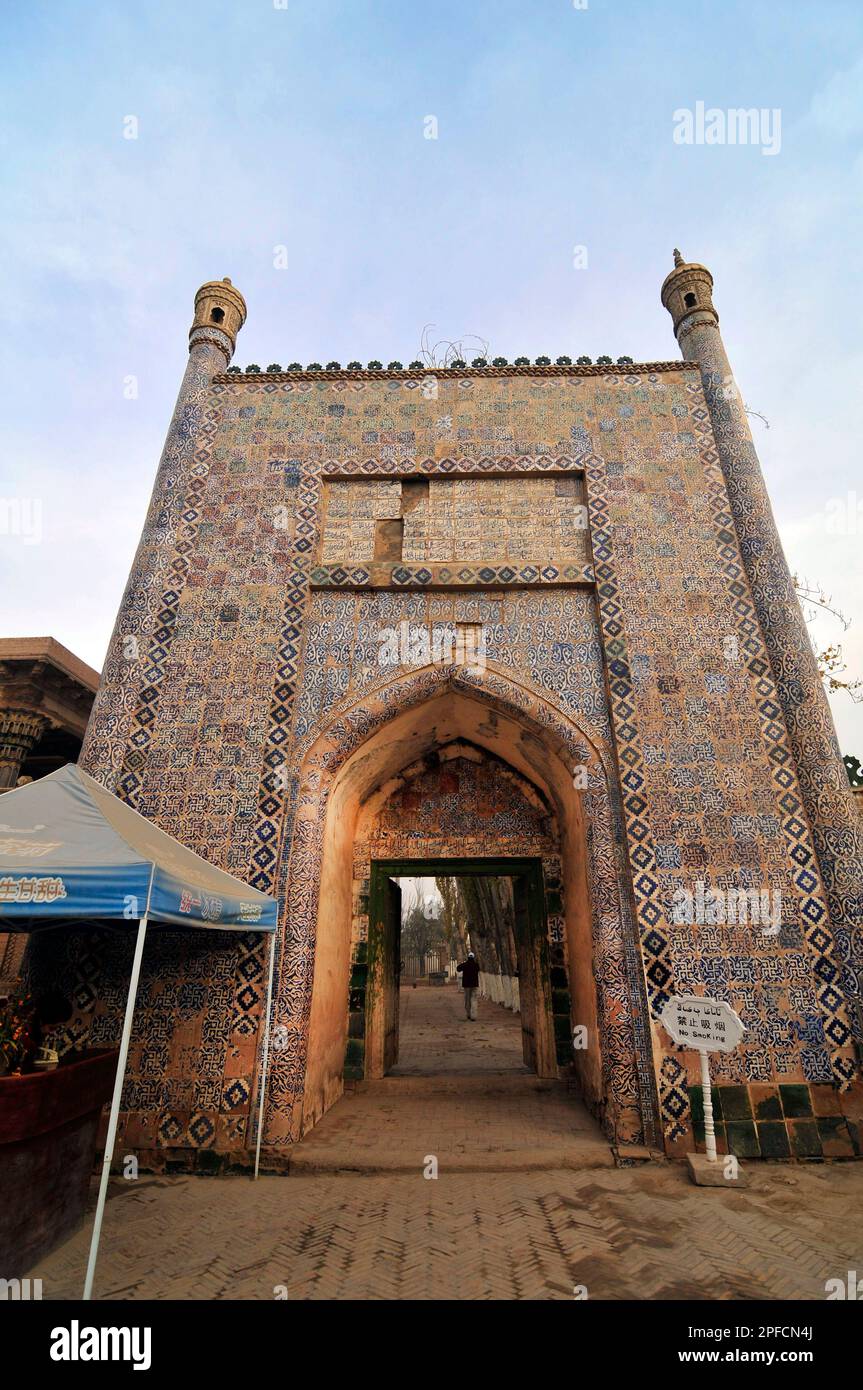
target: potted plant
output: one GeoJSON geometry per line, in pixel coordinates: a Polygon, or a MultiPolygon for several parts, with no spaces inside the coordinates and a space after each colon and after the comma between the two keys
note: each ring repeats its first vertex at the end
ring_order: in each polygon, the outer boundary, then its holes
{"type": "Polygon", "coordinates": [[[0,1077],[20,1072],[34,1048],[33,1033],[33,1002],[27,994],[9,995],[5,1000],[0,1000],[0,1077]]]}
{"type": "Polygon", "coordinates": [[[84,1214],[95,1160],[101,1111],[112,1093],[117,1059],[116,1049],[68,1051],[60,1058],[54,1033],[72,1016],[72,1005],[56,990],[35,997],[20,992],[0,1000],[0,1190],[15,1198],[0,1203],[0,1270],[20,1278],[78,1226],[84,1214]]]}

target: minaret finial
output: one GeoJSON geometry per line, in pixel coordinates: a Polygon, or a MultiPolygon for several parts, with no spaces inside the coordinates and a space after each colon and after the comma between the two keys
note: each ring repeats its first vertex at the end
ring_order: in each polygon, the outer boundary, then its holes
{"type": "Polygon", "coordinates": [[[690,331],[693,314],[701,325],[706,324],[708,314],[715,328],[719,322],[712,300],[713,277],[704,265],[684,260],[679,250],[674,248],[674,267],[664,279],[661,290],[662,303],[672,316],[675,334],[679,337],[679,330],[690,331]]]}
{"type": "Polygon", "coordinates": [[[190,346],[199,340],[223,345],[229,360],[235,349],[237,335],[245,322],[247,310],[244,298],[227,276],[219,281],[208,281],[199,288],[195,297],[195,310],[193,323],[190,333],[190,346]]]}

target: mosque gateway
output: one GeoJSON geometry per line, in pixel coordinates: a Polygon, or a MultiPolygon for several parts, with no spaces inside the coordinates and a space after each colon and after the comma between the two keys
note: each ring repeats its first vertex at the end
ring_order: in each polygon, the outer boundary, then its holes
{"type": "MultiPolygon", "coordinates": [[[[705,993],[726,999],[746,1026],[740,1047],[712,1058],[714,1083],[743,1157],[799,1142],[793,1122],[770,1108],[779,1090],[818,1124],[824,1154],[852,1156],[860,1106],[861,826],[720,329],[709,271],[678,256],[660,291],[680,347],[679,361],[228,372],[247,304],[228,279],[197,291],[188,363],[82,751],[82,768],[185,845],[281,902],[262,1143],[274,1165],[351,1085],[385,1075],[399,1060],[399,882],[411,875],[468,881],[481,908],[480,882],[506,883],[509,928],[484,939],[509,1002],[519,995],[524,1062],[541,1078],[572,1077],[608,1141],[683,1155],[700,1142],[697,1055],[678,1048],[658,1020],[671,995],[705,993]]],[[[262,938],[162,932],[148,943],[123,1100],[122,1140],[146,1165],[230,1166],[253,1146],[261,1077],[267,947],[262,938]]],[[[64,1044],[99,1046],[117,1038],[132,945],[126,937],[78,933],[33,939],[33,978],[60,984],[75,1003],[64,1044]]]]}

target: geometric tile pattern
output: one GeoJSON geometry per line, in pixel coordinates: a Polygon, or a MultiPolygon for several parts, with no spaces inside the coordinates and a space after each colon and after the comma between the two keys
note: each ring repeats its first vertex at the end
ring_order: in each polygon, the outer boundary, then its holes
{"type": "MultiPolygon", "coordinates": [[[[798,902],[804,942],[810,954],[813,985],[822,1019],[832,1074],[838,1086],[845,1087],[853,1077],[855,1066],[847,1004],[839,988],[840,972],[821,874],[808,827],[786,726],[780,715],[779,700],[754,603],[741,580],[745,571],[724,486],[717,450],[709,427],[707,407],[699,404],[692,412],[693,424],[708,482],[722,572],[737,619],[743,661],[753,680],[762,737],[767,748],[778,805],[781,811],[780,823],[798,902]]],[[[692,395],[699,395],[696,386],[691,387],[692,395]]],[[[827,1078],[810,1075],[811,1080],[827,1078]]]]}
{"type": "Polygon", "coordinates": [[[754,613],[759,619],[776,684],[774,699],[780,710],[799,785],[799,806],[788,810],[789,825],[808,818],[821,881],[826,892],[829,919],[821,918],[807,940],[817,959],[816,972],[822,984],[820,1007],[840,1015],[828,1023],[834,1073],[840,1084],[848,1084],[856,1066],[846,1027],[853,1026],[859,1049],[863,1044],[863,827],[842,762],[826,693],[812,657],[810,639],[774,521],[770,501],[755,450],[743,401],[736,387],[712,313],[692,315],[685,340],[700,364],[705,396],[713,426],[712,454],[726,493],[738,540],[754,613]]]}
{"type": "Polygon", "coordinates": [[[398,561],[393,564],[373,564],[358,566],[342,563],[315,567],[311,574],[311,587],[341,589],[383,587],[396,589],[415,588],[520,588],[537,585],[561,586],[593,584],[594,575],[592,566],[556,563],[458,566],[437,564],[412,565],[398,561]]]}
{"type": "MultiPolygon", "coordinates": [[[[441,671],[384,670],[378,662],[381,631],[404,623],[480,623],[488,640],[482,699],[508,707],[589,770],[584,802],[594,913],[594,970],[605,1030],[606,1091],[637,1100],[649,1136],[657,1087],[669,1142],[688,1142],[692,1060],[649,1024],[674,989],[710,990],[738,1008],[748,1031],[739,1050],[715,1061],[714,1078],[722,1085],[848,1083],[853,1064],[848,1038],[860,931],[835,908],[845,851],[840,821],[829,845],[820,841],[811,785],[800,794],[803,730],[792,729],[787,709],[791,681],[775,646],[765,646],[769,585],[760,571],[751,589],[754,554],[710,415],[698,371],[687,363],[612,371],[537,368],[441,374],[433,400],[401,373],[308,374],[292,379],[213,377],[227,354],[216,339],[194,344],[82,754],[85,768],[180,840],[282,900],[276,1008],[287,1029],[273,1062],[268,1124],[284,1143],[303,1084],[314,962],[320,841],[330,788],[342,762],[399,708],[440,688],[441,671]],[[322,480],[457,475],[463,488],[469,475],[558,474],[563,497],[584,476],[593,558],[571,575],[554,555],[516,563],[496,549],[494,527],[482,544],[486,563],[444,564],[387,565],[386,585],[355,555],[320,585],[322,480]],[[780,934],[673,921],[673,894],[698,880],[716,889],[781,889],[780,934]]],[[[125,1122],[173,1147],[243,1145],[259,1061],[262,946],[161,957],[169,999],[191,989],[203,1031],[184,1034],[169,1006],[149,1010],[125,1122]]],[[[123,972],[110,954],[82,959],[70,1036],[109,1038],[122,1010],[123,972]]]]}
{"type": "MultiPolygon", "coordinates": [[[[594,904],[594,955],[607,1101],[612,1113],[640,1117],[647,1132],[653,1134],[652,1079],[643,1082],[650,1068],[649,1037],[636,1035],[635,1018],[642,1011],[638,991],[626,969],[626,907],[619,888],[622,868],[615,855],[606,771],[595,750],[605,745],[593,729],[585,739],[577,716],[562,717],[539,694],[530,694],[492,670],[463,672],[445,667],[432,671],[426,669],[348,698],[315,720],[304,740],[298,740],[297,757],[304,756],[301,779],[315,789],[308,801],[319,809],[314,818],[299,821],[288,874],[290,885],[284,909],[292,927],[289,944],[292,955],[278,982],[277,1019],[295,1046],[277,1062],[284,1077],[268,1109],[267,1143],[277,1145],[291,1141],[293,1100],[302,1092],[318,906],[317,886],[321,873],[324,816],[335,776],[367,739],[390,722],[394,713],[421,706],[449,686],[481,695],[492,709],[515,716],[537,741],[549,733],[565,748],[571,760],[588,770],[590,788],[584,807],[592,832],[589,838],[591,897],[594,904]]],[[[319,655],[314,668],[327,667],[319,655]]]]}

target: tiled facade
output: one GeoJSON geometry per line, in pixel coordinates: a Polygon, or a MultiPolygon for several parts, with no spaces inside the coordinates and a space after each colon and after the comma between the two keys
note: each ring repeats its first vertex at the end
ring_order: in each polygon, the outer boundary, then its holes
{"type": "MultiPolygon", "coordinates": [[[[656,1021],[669,993],[701,990],[725,998],[740,1012],[748,1032],[738,1052],[713,1060],[716,1085],[745,1089],[751,1111],[761,1087],[795,1087],[845,1098],[860,1085],[853,1037],[861,928],[832,914],[800,779],[804,750],[792,747],[773,656],[755,600],[702,374],[691,362],[610,368],[505,368],[437,373],[434,399],[406,372],[334,372],[247,378],[215,374],[228,352],[193,337],[192,355],[85,745],[84,766],[132,805],[208,857],[284,902],[275,1012],[285,1043],[274,1056],[264,1140],[279,1147],[295,1139],[308,1050],[321,870],[329,799],[368,741],[397,717],[453,690],[522,727],[542,762],[552,745],[580,786],[593,930],[592,958],[568,963],[596,978],[605,1094],[635,1120],[627,1134],[675,1150],[692,1146],[694,1058],[676,1049],[656,1021]],[[479,623],[486,637],[482,669],[381,664],[382,632],[479,623]],[[716,890],[757,889],[781,895],[779,929],[676,921],[675,894],[701,884],[716,890]],[[404,517],[402,560],[375,558],[375,520],[404,517]],[[590,530],[568,523],[584,502],[590,530]]],[[[133,1128],[144,1108],[167,1146],[217,1148],[249,1142],[260,1030],[261,961],[251,946],[213,967],[216,992],[188,1023],[164,1009],[139,1023],[125,1104],[133,1128]]],[[[168,952],[160,988],[182,994],[191,976],[168,952]]],[[[120,985],[94,986],[99,1018],[120,985]]],[[[84,1034],[95,1007],[87,997],[72,1033],[84,1034]]]]}

